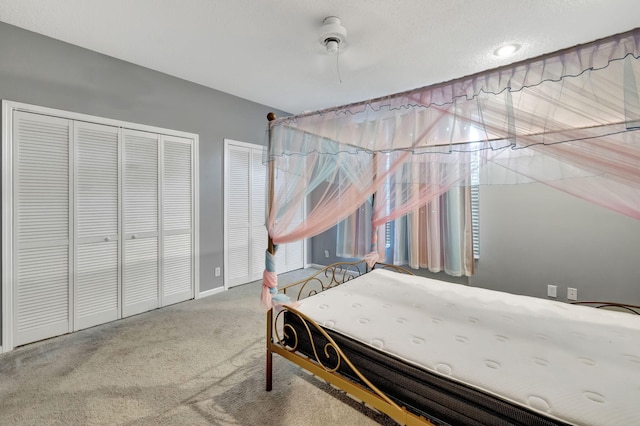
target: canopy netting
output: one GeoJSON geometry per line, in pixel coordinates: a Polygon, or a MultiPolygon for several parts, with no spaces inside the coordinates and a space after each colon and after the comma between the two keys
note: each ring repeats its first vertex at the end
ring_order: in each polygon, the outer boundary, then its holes
{"type": "MultiPolygon", "coordinates": [[[[363,102],[272,121],[266,162],[273,171],[267,227],[272,242],[280,244],[314,236],[328,229],[351,214],[374,194],[373,223],[375,227],[408,213],[457,185],[468,185],[470,176],[490,165],[495,165],[634,218],[640,219],[640,58],[640,28],[632,31],[522,62],[455,80],[363,102]],[[307,202],[305,219],[300,221],[299,210],[307,202]]],[[[500,173],[481,173],[485,184],[504,184],[500,173]]]]}

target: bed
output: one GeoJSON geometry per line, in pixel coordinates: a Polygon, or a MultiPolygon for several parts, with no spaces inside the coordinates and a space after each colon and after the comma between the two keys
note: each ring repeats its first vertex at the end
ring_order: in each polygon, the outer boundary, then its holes
{"type": "MultiPolygon", "coordinates": [[[[362,262],[332,264],[307,279],[287,286],[281,290],[300,303],[295,307],[284,307],[268,321],[268,353],[279,354],[358,398],[402,424],[431,424],[600,425],[604,424],[631,425],[640,422],[638,381],[628,379],[640,376],[640,316],[469,287],[410,275],[401,268],[378,264],[372,271],[362,262]]],[[[269,365],[267,383],[271,385],[269,365]]]]}
{"type": "MultiPolygon", "coordinates": [[[[639,380],[627,380],[640,377],[640,355],[634,347],[619,348],[615,359],[603,357],[622,331],[631,333],[626,342],[640,341],[636,315],[485,291],[482,297],[493,298],[505,306],[535,306],[554,315],[545,320],[537,310],[528,325],[547,324],[543,331],[529,330],[529,340],[515,335],[516,326],[507,331],[485,330],[484,358],[466,361],[456,358],[475,351],[439,352],[469,346],[480,334],[450,332],[446,343],[429,334],[416,336],[413,343],[439,359],[427,359],[425,367],[411,355],[381,352],[377,345],[387,346],[383,338],[352,335],[335,327],[312,302],[380,275],[376,270],[391,268],[385,262],[386,224],[423,209],[431,214],[444,209],[423,208],[453,190],[466,198],[476,176],[485,184],[513,184],[538,182],[640,221],[640,28],[628,32],[478,74],[349,105],[282,118],[268,115],[268,149],[264,157],[269,173],[266,224],[269,238],[261,300],[267,311],[267,391],[272,388],[272,354],[279,354],[403,424],[640,424],[636,410],[626,402],[640,400],[639,380]],[[309,279],[278,290],[275,254],[278,245],[320,235],[365,207],[370,209],[357,231],[371,227],[370,238],[360,245],[371,248],[362,262],[331,265],[309,279]],[[520,364],[536,374],[524,377],[512,367],[496,350],[512,346],[515,339],[531,351],[520,354],[520,364]],[[558,322],[584,316],[586,321],[568,337],[554,334],[558,322]],[[600,371],[598,379],[582,385],[583,371],[600,371]],[[559,365],[572,372],[570,377],[557,377],[559,365]],[[507,371],[497,383],[488,379],[492,373],[507,371]],[[467,362],[479,367],[459,376],[467,362]],[[591,344],[576,347],[582,337],[591,344]],[[584,325],[593,323],[593,335],[584,325]],[[558,341],[575,346],[554,346],[558,341]],[[586,410],[576,401],[592,405],[586,410]]],[[[457,225],[456,233],[463,237],[457,257],[464,275],[473,276],[475,263],[471,248],[468,208],[460,207],[463,218],[445,223],[457,225]]],[[[495,307],[472,305],[462,322],[468,327],[481,326],[495,307]]],[[[379,293],[376,321],[391,323],[384,304],[391,296],[379,293]]],[[[448,284],[443,296],[414,296],[415,300],[442,301],[455,285],[448,284]]],[[[437,255],[445,251],[437,247],[428,251],[437,255]]],[[[434,317],[424,319],[432,330],[434,317]]],[[[358,319],[373,321],[373,315],[358,319]]]]}

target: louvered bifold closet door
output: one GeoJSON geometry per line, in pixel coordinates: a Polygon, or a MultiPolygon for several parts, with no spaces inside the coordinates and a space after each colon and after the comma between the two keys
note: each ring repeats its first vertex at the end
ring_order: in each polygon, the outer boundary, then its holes
{"type": "Polygon", "coordinates": [[[74,329],[78,330],[118,319],[119,315],[119,209],[118,150],[119,146],[118,131],[116,127],[76,122],[75,127],[75,218],[76,236],[74,318],[74,329]]]}
{"type": "Polygon", "coordinates": [[[261,279],[265,265],[264,261],[265,253],[268,243],[268,233],[265,224],[266,220],[265,216],[266,206],[266,167],[263,163],[263,150],[251,149],[251,190],[249,198],[251,217],[251,224],[250,243],[251,247],[250,270],[250,276],[248,281],[253,281],[261,279]]]}
{"type": "Polygon", "coordinates": [[[159,183],[158,168],[159,137],[155,134],[125,129],[123,133],[124,182],[123,205],[124,238],[123,257],[123,292],[122,315],[129,316],[159,307],[159,231],[158,208],[158,187],[159,183]]]}
{"type": "MultiPolygon", "coordinates": [[[[304,240],[300,240],[289,243],[283,244],[279,246],[276,258],[276,265],[278,273],[282,273],[304,268],[304,240]]],[[[294,222],[291,226],[295,226],[294,222]]]]}
{"type": "MultiPolygon", "coordinates": [[[[283,273],[302,268],[304,267],[304,240],[300,240],[280,245],[276,257],[276,266],[278,273],[283,273]]],[[[302,224],[304,208],[300,207],[295,213],[290,226],[290,229],[294,229],[297,225],[302,224]]],[[[279,184],[277,180],[275,184],[279,184]]]]}
{"type": "Polygon", "coordinates": [[[14,188],[14,293],[14,342],[15,346],[70,332],[70,257],[71,253],[70,214],[70,150],[71,124],[69,120],[16,111],[13,124],[14,174],[13,182],[14,188]]]}
{"type": "Polygon", "coordinates": [[[251,230],[249,208],[251,150],[247,148],[238,146],[229,146],[226,159],[227,165],[226,199],[225,214],[227,225],[227,235],[226,235],[228,263],[226,274],[226,279],[228,286],[232,286],[246,283],[250,281],[250,249],[249,242],[251,230]]]}
{"type": "Polygon", "coordinates": [[[193,185],[192,174],[193,164],[192,140],[183,138],[162,136],[162,155],[163,159],[162,176],[162,209],[163,225],[162,229],[163,241],[162,266],[162,305],[164,306],[193,298],[194,294],[193,245],[193,185]]]}

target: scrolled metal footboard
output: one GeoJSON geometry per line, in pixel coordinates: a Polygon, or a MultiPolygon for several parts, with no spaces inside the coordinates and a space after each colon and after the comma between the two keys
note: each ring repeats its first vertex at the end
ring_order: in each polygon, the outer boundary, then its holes
{"type": "Polygon", "coordinates": [[[280,291],[286,294],[293,300],[300,300],[344,283],[368,272],[368,267],[364,261],[358,262],[338,262],[324,267],[305,279],[289,284],[280,288],[280,291]]]}
{"type": "Polygon", "coordinates": [[[299,348],[300,339],[296,329],[291,323],[284,320],[285,312],[289,313],[296,316],[304,327],[306,332],[305,336],[310,343],[315,361],[327,372],[333,372],[338,371],[342,359],[344,355],[337,344],[333,340],[318,324],[303,314],[293,308],[285,308],[276,314],[275,323],[282,323],[282,335],[278,328],[275,329],[275,343],[287,348],[291,352],[296,352],[299,348]],[[321,343],[324,354],[324,358],[320,357],[318,353],[317,343],[311,330],[313,329],[322,334],[326,341],[321,343]],[[331,366],[330,363],[333,357],[335,365],[331,366]]]}
{"type": "MultiPolygon", "coordinates": [[[[293,300],[300,300],[349,281],[368,272],[372,269],[362,260],[353,262],[339,262],[328,265],[324,267],[305,279],[289,284],[280,288],[280,292],[287,294],[293,300]]],[[[385,269],[407,274],[413,275],[413,273],[406,269],[399,266],[381,263],[375,263],[373,269],[385,269]]]]}
{"type": "MultiPolygon", "coordinates": [[[[433,425],[426,418],[411,413],[397,404],[361,373],[326,330],[312,319],[291,306],[283,306],[275,315],[273,309],[268,313],[267,336],[267,390],[271,390],[271,365],[270,358],[272,353],[278,354],[387,415],[402,424],[409,425],[433,425]],[[300,352],[302,342],[307,350],[300,352]],[[295,328],[293,322],[297,323],[295,328]]],[[[294,302],[349,281],[372,270],[363,260],[359,262],[339,262],[327,266],[305,279],[282,287],[280,291],[286,293],[294,302]]],[[[377,264],[373,268],[389,269],[402,273],[413,274],[409,271],[395,265],[377,264]]]]}
{"type": "Polygon", "coordinates": [[[283,319],[285,313],[295,316],[299,321],[302,326],[305,333],[305,338],[310,345],[312,354],[309,358],[327,373],[334,373],[338,372],[339,368],[344,365],[372,392],[387,403],[398,410],[403,410],[367,379],[355,366],[335,341],[323,328],[310,318],[302,313],[293,308],[284,307],[276,316],[275,320],[278,324],[282,318],[283,328],[282,333],[276,328],[275,332],[276,336],[275,344],[279,345],[292,353],[298,352],[301,337],[293,326],[288,322],[283,319]]]}

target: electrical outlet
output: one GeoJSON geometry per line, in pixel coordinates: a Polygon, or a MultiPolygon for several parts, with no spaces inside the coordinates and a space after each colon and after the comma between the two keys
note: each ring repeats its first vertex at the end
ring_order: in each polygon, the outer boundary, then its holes
{"type": "Polygon", "coordinates": [[[577,299],[577,289],[575,288],[568,288],[567,291],[567,299],[569,300],[576,301],[577,299]]]}
{"type": "Polygon", "coordinates": [[[216,267],[215,270],[215,276],[217,276],[215,277],[220,276],[221,272],[221,268],[220,267],[216,267]]]}
{"type": "Polygon", "coordinates": [[[325,258],[329,258],[329,250],[324,250],[324,254],[325,258]]]}
{"type": "Polygon", "coordinates": [[[547,288],[547,296],[552,298],[556,298],[557,296],[557,286],[555,285],[548,285],[547,288]]]}

